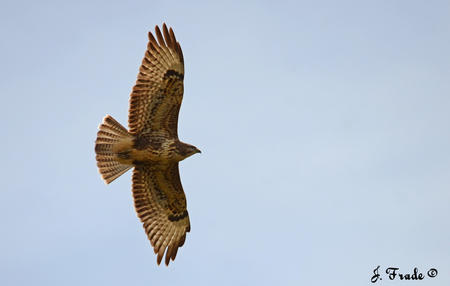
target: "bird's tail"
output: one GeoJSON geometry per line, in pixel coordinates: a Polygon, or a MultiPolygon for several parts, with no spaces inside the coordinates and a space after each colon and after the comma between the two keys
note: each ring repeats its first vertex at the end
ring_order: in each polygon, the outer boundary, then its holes
{"type": "Polygon", "coordinates": [[[133,166],[129,157],[130,155],[127,146],[131,146],[133,137],[126,129],[111,116],[108,115],[103,118],[103,122],[99,127],[95,144],[96,159],[98,168],[101,175],[106,184],[110,183],[130,169],[133,166]]]}

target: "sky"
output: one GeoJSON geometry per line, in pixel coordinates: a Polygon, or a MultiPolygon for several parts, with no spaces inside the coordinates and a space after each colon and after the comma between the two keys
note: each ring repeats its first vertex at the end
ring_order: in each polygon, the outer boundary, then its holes
{"type": "Polygon", "coordinates": [[[0,285],[230,285],[450,285],[450,2],[444,1],[98,1],[3,1],[0,5],[0,97],[0,120],[3,125],[1,146],[3,163],[0,174],[0,285]],[[203,151],[179,164],[191,222],[191,231],[171,266],[156,266],[156,258],[133,208],[130,171],[109,185],[103,184],[95,164],[94,144],[97,128],[107,113],[126,126],[129,99],[147,43],[147,32],[164,22],[173,28],[185,56],[185,92],[179,120],[179,138],[203,151]],[[396,266],[402,274],[412,273],[415,267],[426,276],[422,281],[389,280],[384,270],[396,266]],[[370,283],[377,265],[382,280],[370,283]],[[439,272],[433,279],[426,275],[432,267],[439,272]]]}

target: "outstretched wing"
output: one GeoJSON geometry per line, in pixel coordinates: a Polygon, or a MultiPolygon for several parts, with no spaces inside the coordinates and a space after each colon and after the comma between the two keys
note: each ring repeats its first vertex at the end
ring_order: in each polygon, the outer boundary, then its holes
{"type": "Polygon", "coordinates": [[[133,177],[133,194],[136,211],[143,224],[145,230],[157,256],[157,262],[159,266],[165,252],[165,264],[169,265],[170,259],[174,260],[176,256],[178,248],[183,245],[186,237],[186,232],[190,232],[190,223],[188,213],[186,207],[186,198],[181,184],[177,162],[164,169],[152,169],[148,166],[142,165],[137,165],[134,170],[133,177]]]}
{"type": "Polygon", "coordinates": [[[183,94],[184,64],[183,56],[181,48],[175,37],[172,29],[168,30],[166,25],[163,23],[163,34],[157,25],[155,28],[155,33],[158,40],[149,31],[149,41],[146,52],[141,65],[136,84],[133,88],[130,99],[129,118],[129,128],[131,134],[145,133],[149,131],[163,131],[169,134],[171,137],[178,138],[177,131],[178,115],[182,100],[183,94]]]}

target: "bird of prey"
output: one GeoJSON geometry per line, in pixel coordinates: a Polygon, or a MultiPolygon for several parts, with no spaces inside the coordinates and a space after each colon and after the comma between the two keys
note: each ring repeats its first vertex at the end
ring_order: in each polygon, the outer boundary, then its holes
{"type": "Polygon", "coordinates": [[[182,51],[172,29],[163,24],[162,31],[156,25],[155,30],[156,39],[149,31],[149,42],[137,77],[137,81],[131,92],[129,109],[128,130],[109,115],[105,116],[97,134],[95,145],[97,165],[102,178],[107,185],[130,169],[134,167],[132,179],[132,190],[136,212],[154,249],[159,266],[165,253],[165,265],[175,259],[178,249],[185,243],[186,233],[190,231],[190,223],[186,203],[186,199],[180,179],[179,170],[179,162],[201,151],[192,145],[181,142],[178,137],[177,130],[178,116],[183,96],[184,62],[182,51]]]}

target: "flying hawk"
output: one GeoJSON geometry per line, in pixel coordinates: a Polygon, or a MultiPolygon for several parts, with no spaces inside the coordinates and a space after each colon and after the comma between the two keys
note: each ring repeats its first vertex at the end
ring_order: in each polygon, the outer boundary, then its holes
{"type": "Polygon", "coordinates": [[[128,121],[129,131],[109,115],[105,116],[97,134],[95,149],[97,164],[102,178],[107,185],[133,167],[132,190],[136,212],[140,219],[157,256],[158,266],[165,253],[165,264],[169,265],[170,259],[175,260],[178,248],[185,243],[186,233],[190,231],[190,223],[186,203],[186,198],[181,184],[178,163],[188,157],[201,151],[194,146],[179,141],[177,130],[178,116],[183,96],[184,63],[182,51],[172,29],[163,24],[162,31],[156,25],[155,30],[156,38],[149,32],[149,42],[137,78],[136,84],[133,88],[130,98],[129,116],[128,121]]]}

